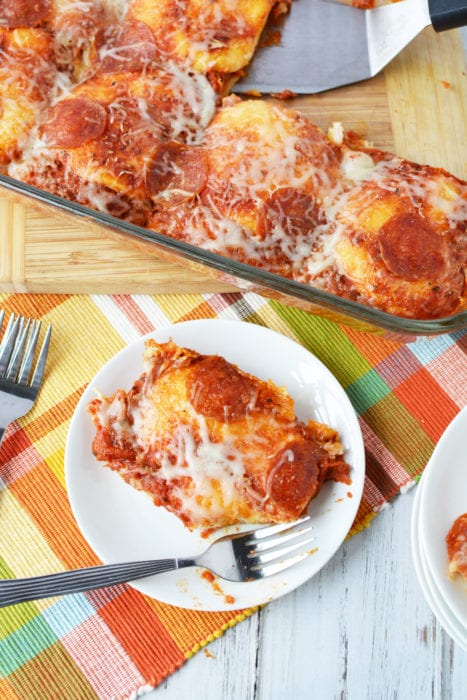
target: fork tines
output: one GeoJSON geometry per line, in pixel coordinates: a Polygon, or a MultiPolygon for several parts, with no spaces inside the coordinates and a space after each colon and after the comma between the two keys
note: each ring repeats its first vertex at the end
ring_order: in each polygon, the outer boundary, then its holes
{"type": "Polygon", "coordinates": [[[285,523],[258,529],[252,532],[244,544],[247,554],[243,556],[244,564],[255,577],[261,578],[278,573],[301,561],[311,554],[313,550],[308,546],[316,539],[311,533],[313,527],[309,516],[305,516],[291,523],[285,523]],[[247,549],[251,544],[251,550],[247,549]]]}
{"type": "MultiPolygon", "coordinates": [[[[41,321],[29,319],[23,316],[12,313],[0,344],[0,380],[6,380],[30,388],[35,391],[39,389],[43,378],[51,333],[51,325],[47,330],[34,368],[34,372],[31,378],[41,325],[41,321]]],[[[3,309],[0,313],[0,331],[4,318],[3,309]]]]}

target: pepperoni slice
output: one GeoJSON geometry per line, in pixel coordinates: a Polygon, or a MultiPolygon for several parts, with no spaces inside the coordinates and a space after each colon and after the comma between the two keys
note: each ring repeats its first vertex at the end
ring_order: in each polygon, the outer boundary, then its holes
{"type": "Polygon", "coordinates": [[[227,423],[235,421],[245,416],[249,407],[254,399],[254,389],[249,379],[245,376],[235,367],[219,356],[210,356],[203,358],[192,367],[188,381],[188,398],[195,410],[205,416],[227,423]]]}
{"type": "Polygon", "coordinates": [[[144,22],[133,20],[124,22],[120,25],[114,25],[102,31],[96,40],[99,47],[99,54],[101,62],[100,69],[105,72],[125,71],[138,71],[154,60],[156,55],[156,46],[154,34],[144,22]]]}
{"type": "Polygon", "coordinates": [[[207,181],[208,169],[207,159],[203,150],[198,147],[187,147],[177,142],[167,142],[161,144],[158,149],[148,176],[148,187],[151,194],[157,194],[169,188],[173,190],[181,190],[185,195],[181,194],[182,199],[186,199],[187,195],[191,197],[203,189],[207,181]]]}
{"type": "Polygon", "coordinates": [[[319,208],[314,198],[308,194],[290,187],[283,187],[277,189],[271,194],[266,203],[268,213],[269,227],[279,224],[287,235],[293,236],[308,232],[316,226],[319,218],[319,208]]]}
{"type": "Polygon", "coordinates": [[[208,173],[208,166],[206,154],[201,148],[195,147],[188,148],[182,152],[176,162],[178,170],[176,179],[173,186],[183,190],[194,194],[200,192],[206,184],[208,173]]]}
{"type": "Polygon", "coordinates": [[[320,467],[320,461],[325,457],[326,452],[314,442],[302,440],[297,438],[277,455],[269,476],[266,489],[269,496],[284,510],[294,517],[299,516],[311,498],[315,495],[321,484],[320,467]]]}
{"type": "Polygon", "coordinates": [[[424,221],[415,213],[404,213],[393,217],[383,225],[378,234],[378,241],[383,261],[391,272],[407,280],[436,279],[445,270],[447,257],[446,240],[440,236],[424,221]]]}
{"type": "Polygon", "coordinates": [[[41,23],[49,13],[51,5],[51,0],[0,0],[0,26],[5,26],[9,28],[35,27],[41,23]]]}
{"type": "Polygon", "coordinates": [[[52,111],[51,117],[44,127],[44,136],[48,145],[66,148],[76,148],[88,142],[101,136],[105,130],[107,118],[106,109],[98,102],[86,96],[79,96],[75,98],[64,100],[56,104],[52,111]]]}
{"type": "Polygon", "coordinates": [[[175,171],[175,161],[180,156],[183,146],[176,142],[169,142],[165,143],[161,143],[153,159],[153,162],[148,174],[147,179],[148,188],[151,194],[157,194],[167,189],[173,180],[175,171]]]}

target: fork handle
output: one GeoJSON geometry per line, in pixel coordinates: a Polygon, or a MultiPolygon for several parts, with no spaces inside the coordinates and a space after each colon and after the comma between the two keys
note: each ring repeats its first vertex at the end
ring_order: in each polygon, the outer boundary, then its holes
{"type": "Polygon", "coordinates": [[[22,579],[0,579],[0,608],[23,602],[61,595],[86,591],[128,582],[137,579],[181,568],[195,564],[193,559],[161,559],[154,560],[104,565],[22,579]]]}

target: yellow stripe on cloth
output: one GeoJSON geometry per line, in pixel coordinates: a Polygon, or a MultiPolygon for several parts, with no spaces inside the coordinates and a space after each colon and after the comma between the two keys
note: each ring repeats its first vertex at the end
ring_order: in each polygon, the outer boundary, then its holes
{"type": "Polygon", "coordinates": [[[16,577],[31,576],[62,571],[64,568],[60,560],[54,553],[38,528],[27,512],[23,509],[9,488],[1,491],[0,504],[0,513],[2,526],[1,545],[1,554],[4,560],[16,577]]]}

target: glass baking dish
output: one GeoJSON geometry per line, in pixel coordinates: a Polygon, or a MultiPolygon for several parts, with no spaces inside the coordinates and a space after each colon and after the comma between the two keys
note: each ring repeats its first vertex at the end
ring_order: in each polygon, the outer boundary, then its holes
{"type": "Polygon", "coordinates": [[[455,332],[467,328],[467,310],[448,317],[432,320],[418,320],[402,318],[331,294],[309,286],[185,243],[156,232],[115,218],[109,215],[67,200],[4,175],[0,175],[0,195],[26,205],[32,205],[48,213],[72,218],[74,224],[80,224],[101,234],[133,244],[149,254],[205,272],[218,280],[237,287],[241,290],[253,292],[311,313],[323,316],[358,329],[392,337],[408,342],[418,336],[429,336],[455,332]]]}

